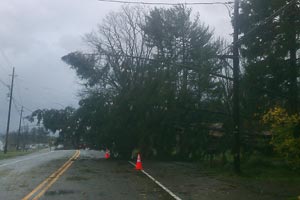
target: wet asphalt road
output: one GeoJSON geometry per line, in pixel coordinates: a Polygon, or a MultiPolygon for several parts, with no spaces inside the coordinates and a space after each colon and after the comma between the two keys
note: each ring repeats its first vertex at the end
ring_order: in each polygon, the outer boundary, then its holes
{"type": "MultiPolygon", "coordinates": [[[[134,199],[165,200],[172,199],[168,194],[161,189],[152,181],[146,177],[141,173],[136,171],[128,162],[124,161],[105,160],[103,152],[88,150],[81,150],[79,158],[73,162],[71,166],[64,172],[44,194],[40,199],[58,200],[62,199],[66,200],[70,199],[75,200],[101,199],[102,200],[134,199]]],[[[0,200],[15,200],[23,198],[64,164],[70,158],[74,155],[75,150],[62,150],[52,152],[44,151],[21,157],[14,159],[5,160],[0,161],[0,200]]]]}

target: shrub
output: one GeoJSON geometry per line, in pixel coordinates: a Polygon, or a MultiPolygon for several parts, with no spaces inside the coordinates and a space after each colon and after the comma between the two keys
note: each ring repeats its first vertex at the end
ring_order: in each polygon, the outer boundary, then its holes
{"type": "Polygon", "coordinates": [[[299,134],[300,116],[297,114],[289,115],[286,110],[280,107],[276,107],[271,109],[265,114],[264,114],[262,118],[262,122],[269,127],[272,133],[271,145],[273,146],[275,152],[282,156],[293,169],[300,168],[300,139],[299,134]]]}

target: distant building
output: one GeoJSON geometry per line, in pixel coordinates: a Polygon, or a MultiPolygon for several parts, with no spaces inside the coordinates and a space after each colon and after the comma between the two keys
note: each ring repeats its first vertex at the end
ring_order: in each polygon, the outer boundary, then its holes
{"type": "Polygon", "coordinates": [[[225,135],[224,124],[222,123],[212,123],[214,124],[210,124],[208,127],[209,131],[209,136],[216,138],[221,138],[225,135]]]}

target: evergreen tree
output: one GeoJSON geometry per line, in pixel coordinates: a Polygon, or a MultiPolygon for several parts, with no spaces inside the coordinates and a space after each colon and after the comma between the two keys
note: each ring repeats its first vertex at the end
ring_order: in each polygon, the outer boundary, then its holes
{"type": "Polygon", "coordinates": [[[261,113],[265,111],[269,108],[275,105],[281,105],[287,108],[289,112],[294,113],[298,111],[298,91],[299,63],[296,62],[297,56],[297,52],[300,48],[300,10],[299,1],[287,1],[283,0],[271,1],[249,0],[251,1],[242,1],[240,18],[241,36],[245,35],[241,43],[241,51],[245,61],[245,73],[243,83],[246,89],[244,93],[246,99],[245,106],[249,115],[256,113],[261,113]]]}

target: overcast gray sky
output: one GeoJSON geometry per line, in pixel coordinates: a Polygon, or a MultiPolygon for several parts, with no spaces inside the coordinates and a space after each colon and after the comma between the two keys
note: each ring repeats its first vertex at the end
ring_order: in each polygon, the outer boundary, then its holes
{"type": "MultiPolygon", "coordinates": [[[[78,102],[77,94],[80,86],[74,72],[65,64],[59,59],[71,51],[82,50],[85,46],[82,40],[83,35],[92,31],[105,15],[112,11],[117,11],[122,4],[100,2],[96,0],[0,0],[0,81],[4,81],[6,84],[10,84],[10,75],[14,65],[17,75],[13,94],[17,105],[12,104],[11,129],[16,131],[18,124],[18,119],[19,115],[17,111],[22,103],[26,108],[25,115],[30,114],[29,110],[34,110],[38,108],[61,108],[67,106],[71,106],[76,107],[78,102]]],[[[228,38],[232,31],[227,9],[223,6],[198,5],[192,7],[194,11],[199,11],[201,20],[215,30],[216,35],[228,38]]],[[[8,106],[8,89],[0,82],[0,133],[3,133],[6,129],[8,106]]],[[[142,0],[146,2],[169,2],[173,3],[186,2],[214,2],[214,0],[168,0],[142,0]]],[[[228,0],[219,0],[224,2],[228,0]]]]}

